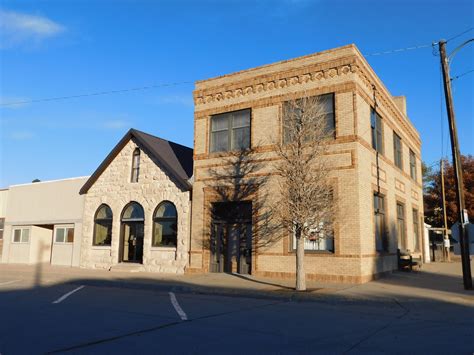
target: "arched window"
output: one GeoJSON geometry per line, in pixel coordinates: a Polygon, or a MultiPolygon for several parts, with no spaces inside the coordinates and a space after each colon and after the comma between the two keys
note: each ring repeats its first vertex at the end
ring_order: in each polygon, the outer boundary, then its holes
{"type": "Polygon", "coordinates": [[[140,161],[140,149],[138,148],[136,148],[133,153],[132,163],[131,182],[134,183],[138,182],[139,175],[140,161]]]}
{"type": "Polygon", "coordinates": [[[156,209],[154,215],[154,222],[153,233],[152,246],[157,247],[176,247],[177,243],[177,212],[174,204],[168,201],[163,201],[165,202],[160,203],[156,209]]]}
{"type": "Polygon", "coordinates": [[[136,221],[143,221],[144,219],[144,211],[142,206],[136,202],[130,202],[124,209],[123,213],[122,214],[122,221],[127,221],[131,222],[136,221]]]}
{"type": "Polygon", "coordinates": [[[113,216],[112,211],[108,205],[102,204],[97,210],[94,219],[94,230],[93,245],[98,246],[110,246],[112,237],[112,224],[113,216]]]}

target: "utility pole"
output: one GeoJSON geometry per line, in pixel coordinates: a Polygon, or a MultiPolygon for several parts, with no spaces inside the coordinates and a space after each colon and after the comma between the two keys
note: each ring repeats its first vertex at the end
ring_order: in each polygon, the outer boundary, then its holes
{"type": "Polygon", "coordinates": [[[444,160],[442,159],[441,158],[440,163],[441,181],[442,197],[443,217],[444,224],[443,243],[443,249],[444,247],[444,238],[448,237],[449,239],[447,224],[447,219],[446,206],[445,195],[444,174],[444,160]]]}
{"type": "Polygon", "coordinates": [[[460,241],[462,265],[464,289],[468,290],[472,289],[472,281],[469,251],[469,242],[465,226],[468,222],[467,220],[467,212],[465,208],[464,193],[462,170],[456,126],[451,87],[451,81],[449,71],[449,63],[446,54],[446,40],[439,40],[439,46],[440,56],[444,82],[444,86],[449,124],[454,173],[455,181],[458,212],[460,241]]]}

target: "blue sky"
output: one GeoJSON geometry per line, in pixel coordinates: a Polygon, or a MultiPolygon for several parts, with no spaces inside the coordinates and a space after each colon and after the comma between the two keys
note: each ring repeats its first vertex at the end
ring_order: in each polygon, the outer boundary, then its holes
{"type": "MultiPolygon", "coordinates": [[[[252,1],[85,1],[15,1],[3,0],[0,6],[0,102],[7,103],[131,88],[168,83],[190,82],[353,43],[365,54],[427,44],[456,35],[474,26],[474,4],[471,0],[353,1],[258,0],[252,1]]],[[[191,83],[124,93],[0,107],[0,187],[28,182],[36,178],[44,180],[90,175],[127,130],[133,127],[188,146],[193,145],[193,112],[192,91],[195,86],[191,83]]],[[[408,115],[421,134],[423,145],[423,159],[430,164],[449,152],[445,107],[440,84],[439,57],[433,55],[431,47],[389,54],[367,56],[368,61],[393,95],[407,95],[408,115]]],[[[474,72],[454,81],[454,97],[461,148],[463,154],[474,154],[473,102],[474,72]]],[[[474,69],[474,44],[459,51],[450,69],[454,76],[474,69]]],[[[448,52],[474,35],[472,30],[448,42],[448,52]]]]}

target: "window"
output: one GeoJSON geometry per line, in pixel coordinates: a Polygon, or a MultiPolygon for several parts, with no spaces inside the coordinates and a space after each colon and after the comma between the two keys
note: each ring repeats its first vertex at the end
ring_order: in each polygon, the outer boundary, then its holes
{"type": "Polygon", "coordinates": [[[152,246],[157,247],[176,247],[177,243],[177,212],[175,207],[172,203],[168,201],[164,201],[159,205],[155,211],[154,218],[153,237],[152,242],[152,246]]]}
{"type": "Polygon", "coordinates": [[[112,237],[112,222],[113,218],[112,211],[108,205],[102,204],[96,212],[94,220],[94,229],[93,246],[110,246],[112,237]]]}
{"type": "Polygon", "coordinates": [[[29,243],[30,239],[30,229],[26,228],[14,228],[13,233],[13,243],[29,243]]]}
{"type": "MultiPolygon", "coordinates": [[[[325,230],[323,221],[319,226],[311,230],[311,235],[307,238],[305,238],[304,243],[304,249],[307,251],[327,251],[334,252],[334,237],[332,231],[325,230]]],[[[296,250],[296,237],[293,233],[293,249],[296,250]]]]}
{"type": "Polygon", "coordinates": [[[55,228],[55,237],[54,239],[55,243],[73,243],[74,241],[74,227],[72,226],[61,226],[55,228]]]}
{"type": "MultiPolygon", "coordinates": [[[[334,93],[321,95],[290,101],[284,103],[283,114],[283,141],[287,143],[292,141],[291,133],[298,134],[290,125],[298,124],[298,118],[309,105],[317,105],[315,109],[313,110],[316,120],[314,120],[315,125],[317,120],[322,119],[325,124],[325,133],[329,136],[334,136],[335,130],[334,96],[334,93]]],[[[305,141],[311,141],[312,137],[311,136],[305,137],[305,141]]]]}
{"type": "Polygon", "coordinates": [[[211,117],[211,129],[210,152],[216,152],[238,150],[246,149],[250,147],[250,120],[251,110],[249,109],[215,115],[211,117]]]}
{"type": "Polygon", "coordinates": [[[376,251],[388,251],[388,238],[386,230],[385,219],[385,199],[383,195],[374,192],[373,200],[374,198],[374,223],[375,235],[376,251]]]}
{"type": "Polygon", "coordinates": [[[394,131],[393,136],[394,158],[394,162],[397,167],[401,169],[403,169],[402,156],[402,144],[401,139],[394,131]]]}
{"type": "Polygon", "coordinates": [[[2,240],[3,239],[4,227],[5,218],[0,218],[0,240],[2,240]]]}
{"type": "Polygon", "coordinates": [[[405,212],[404,205],[401,203],[397,203],[396,207],[397,217],[397,235],[398,245],[399,249],[404,250],[406,250],[405,227],[405,212]]]}
{"type": "Polygon", "coordinates": [[[420,235],[419,222],[418,215],[418,211],[415,209],[414,208],[412,212],[413,216],[413,228],[414,246],[414,250],[416,251],[420,251],[420,241],[419,239],[420,235]]]}
{"type": "Polygon", "coordinates": [[[415,180],[417,179],[416,164],[416,157],[414,152],[410,149],[409,153],[410,165],[410,174],[411,178],[415,180]]]}
{"type": "Polygon", "coordinates": [[[131,182],[133,183],[137,183],[138,181],[139,176],[140,160],[140,149],[138,148],[136,148],[133,153],[132,164],[131,182]]]}
{"type": "Polygon", "coordinates": [[[383,154],[383,136],[382,121],[380,116],[376,113],[374,109],[372,109],[371,112],[371,122],[372,142],[372,146],[378,153],[383,154]]]}

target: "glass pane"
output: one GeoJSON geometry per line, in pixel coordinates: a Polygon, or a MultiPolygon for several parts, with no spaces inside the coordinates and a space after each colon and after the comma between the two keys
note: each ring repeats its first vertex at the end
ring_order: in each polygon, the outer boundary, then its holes
{"type": "Polygon", "coordinates": [[[229,127],[229,114],[224,114],[220,115],[217,115],[212,117],[211,124],[211,128],[212,132],[224,130],[227,130],[229,127]]]}
{"type": "Polygon", "coordinates": [[[177,243],[177,228],[176,219],[158,221],[154,223],[153,246],[162,246],[175,247],[177,243]]]}
{"type": "Polygon", "coordinates": [[[13,241],[17,243],[21,242],[21,230],[19,229],[15,229],[14,232],[14,236],[13,241]]]}
{"type": "Polygon", "coordinates": [[[250,128],[248,127],[243,127],[245,128],[241,128],[233,129],[232,145],[232,149],[235,150],[244,149],[249,148],[250,142],[250,128]]]}
{"type": "Polygon", "coordinates": [[[29,229],[23,229],[22,232],[22,238],[21,242],[26,243],[30,242],[29,241],[29,237],[30,231],[29,229]]]}
{"type": "Polygon", "coordinates": [[[228,132],[227,130],[225,131],[213,132],[211,136],[211,152],[227,151],[229,149],[228,146],[228,132]]]}
{"type": "Polygon", "coordinates": [[[335,120],[334,113],[329,113],[325,115],[326,127],[326,133],[328,134],[332,134],[335,130],[335,120]]]}
{"type": "Polygon", "coordinates": [[[233,122],[232,127],[235,128],[246,127],[250,125],[250,110],[241,110],[243,111],[238,111],[233,113],[233,122]]]}
{"type": "Polygon", "coordinates": [[[108,206],[104,205],[102,206],[101,206],[97,212],[96,217],[96,219],[112,219],[112,212],[110,208],[108,206]]]}
{"type": "Polygon", "coordinates": [[[67,242],[69,243],[73,243],[74,239],[74,228],[68,228],[67,231],[67,242]]]}
{"type": "Polygon", "coordinates": [[[112,222],[110,221],[98,221],[100,222],[96,222],[95,226],[94,237],[94,245],[111,245],[112,229],[112,222]]]}
{"type": "Polygon", "coordinates": [[[323,95],[319,96],[319,103],[321,106],[322,111],[326,113],[332,113],[333,111],[333,94],[325,94],[327,95],[323,95]]]}
{"type": "Polygon", "coordinates": [[[130,203],[124,212],[122,218],[122,220],[131,219],[144,219],[144,212],[142,207],[137,203],[130,203]]]}
{"type": "Polygon", "coordinates": [[[57,229],[56,230],[56,237],[55,241],[58,243],[64,243],[65,239],[65,229],[63,228],[59,228],[57,229]]]}
{"type": "Polygon", "coordinates": [[[157,210],[155,216],[155,218],[160,217],[176,217],[177,215],[176,209],[174,205],[172,203],[168,202],[165,202],[161,204],[157,210]]]}
{"type": "Polygon", "coordinates": [[[375,232],[376,246],[376,250],[380,251],[383,250],[382,233],[382,216],[380,215],[376,215],[375,218],[375,232]]]}

